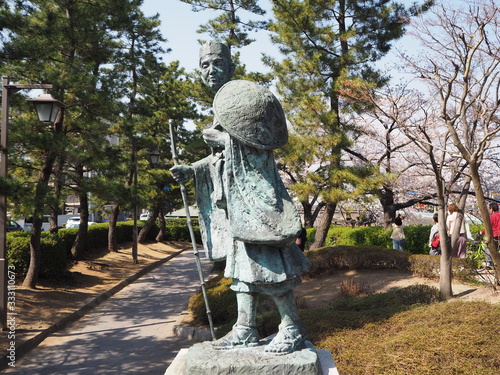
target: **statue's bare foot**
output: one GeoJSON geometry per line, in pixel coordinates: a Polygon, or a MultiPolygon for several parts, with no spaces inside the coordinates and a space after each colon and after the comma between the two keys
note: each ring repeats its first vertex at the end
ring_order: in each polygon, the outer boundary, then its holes
{"type": "Polygon", "coordinates": [[[291,326],[282,327],[280,326],[279,331],[270,343],[266,347],[264,351],[270,354],[277,355],[284,355],[289,354],[303,347],[306,338],[302,331],[299,327],[293,325],[291,326]]]}
{"type": "Polygon", "coordinates": [[[259,336],[257,329],[255,328],[239,325],[234,325],[232,330],[227,334],[223,337],[213,342],[212,343],[213,348],[217,350],[228,350],[238,348],[251,347],[258,346],[259,336]]]}

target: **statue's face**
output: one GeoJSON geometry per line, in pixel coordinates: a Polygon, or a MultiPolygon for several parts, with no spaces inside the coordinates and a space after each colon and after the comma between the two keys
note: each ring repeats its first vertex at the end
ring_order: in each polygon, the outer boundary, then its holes
{"type": "Polygon", "coordinates": [[[232,73],[232,68],[230,62],[226,59],[220,55],[216,54],[207,54],[200,60],[201,76],[204,83],[213,90],[216,91],[226,83],[230,80],[232,73]]]}

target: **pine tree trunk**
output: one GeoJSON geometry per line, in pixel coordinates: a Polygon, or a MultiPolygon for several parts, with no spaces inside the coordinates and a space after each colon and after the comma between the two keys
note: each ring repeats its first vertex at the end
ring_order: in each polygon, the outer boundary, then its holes
{"type": "Polygon", "coordinates": [[[33,224],[30,239],[30,264],[25,278],[23,282],[23,286],[32,289],[36,287],[41,266],[41,249],[40,242],[42,227],[43,210],[48,188],[48,182],[50,178],[55,160],[55,153],[49,153],[46,158],[44,166],[40,172],[35,193],[35,205],[33,215],[33,224]]]}
{"type": "Polygon", "coordinates": [[[118,250],[118,245],[116,229],[117,225],[118,218],[120,211],[120,207],[119,205],[115,205],[112,210],[111,212],[108,231],[108,251],[113,252],[117,252],[118,250]]]}
{"type": "Polygon", "coordinates": [[[312,213],[312,204],[307,201],[302,201],[301,204],[303,208],[303,223],[304,227],[311,228],[314,226],[314,221],[312,213]]]}
{"type": "Polygon", "coordinates": [[[327,203],[319,224],[314,240],[310,247],[310,251],[311,250],[322,247],[326,239],[335,211],[337,204],[335,203],[327,203]]]}
{"type": "Polygon", "coordinates": [[[159,214],[159,218],[160,226],[158,234],[155,239],[157,242],[161,242],[164,241],[166,232],[166,223],[164,215],[165,215],[163,209],[160,209],[159,214]]]}
{"type": "Polygon", "coordinates": [[[138,242],[142,244],[146,241],[147,236],[149,232],[153,226],[158,215],[160,210],[158,204],[154,207],[154,208],[151,216],[145,224],[141,230],[138,236],[138,242]]]}
{"type": "Polygon", "coordinates": [[[81,259],[84,253],[87,249],[88,222],[89,213],[88,202],[88,197],[86,192],[82,192],[79,196],[80,204],[80,221],[78,233],[74,243],[71,249],[71,254],[74,259],[81,259]]]}
{"type": "Polygon", "coordinates": [[[51,233],[57,233],[59,228],[58,217],[60,206],[60,201],[62,185],[62,180],[64,164],[64,159],[60,156],[57,163],[57,167],[54,173],[53,185],[53,189],[54,203],[51,207],[50,230],[51,233]]]}
{"type": "MultiPolygon", "coordinates": [[[[71,254],[73,259],[81,259],[83,254],[86,249],[87,240],[88,218],[88,199],[87,192],[80,190],[79,194],[80,208],[80,221],[76,238],[74,243],[71,249],[71,254]]],[[[83,180],[84,170],[82,163],[76,166],[76,173],[79,178],[83,180]]]]}
{"type": "Polygon", "coordinates": [[[30,262],[29,267],[27,273],[23,282],[23,286],[31,289],[37,288],[36,287],[41,266],[41,247],[40,243],[41,233],[42,221],[41,217],[35,219],[34,215],[33,221],[33,225],[31,230],[30,241],[30,262]]]}

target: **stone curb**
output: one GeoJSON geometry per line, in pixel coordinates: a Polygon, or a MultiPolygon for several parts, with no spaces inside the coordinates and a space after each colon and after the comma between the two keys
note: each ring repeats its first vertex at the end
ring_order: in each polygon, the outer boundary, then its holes
{"type": "MultiPolygon", "coordinates": [[[[16,346],[16,361],[18,360],[41,343],[46,338],[50,335],[65,328],[67,324],[78,320],[88,313],[103,302],[130,284],[183,252],[188,249],[183,249],[172,254],[167,257],[154,262],[144,267],[132,275],[128,277],[83,305],[82,307],[66,316],[51,326],[43,330],[39,333],[27,340],[16,346]]],[[[8,365],[8,360],[7,355],[3,355],[0,359],[0,371],[4,370],[8,365]]]]}

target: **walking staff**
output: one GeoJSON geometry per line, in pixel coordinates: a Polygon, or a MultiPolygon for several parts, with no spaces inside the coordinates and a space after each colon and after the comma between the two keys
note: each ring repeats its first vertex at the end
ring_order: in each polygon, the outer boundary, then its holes
{"type": "MultiPolygon", "coordinates": [[[[205,304],[211,335],[214,341],[216,338],[212,318],[211,312],[206,291],[206,286],[196,241],[193,227],[187,197],[187,191],[185,185],[181,181],[180,186],[181,193],[186,215],[187,223],[191,239],[193,251],[200,280],[202,292],[205,304]]],[[[173,160],[175,166],[179,165],[178,154],[177,156],[175,137],[175,132],[172,120],[169,120],[169,125],[171,145],[171,151],[173,160]]]]}

